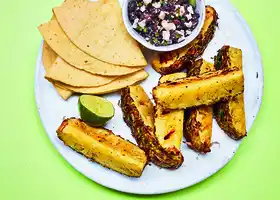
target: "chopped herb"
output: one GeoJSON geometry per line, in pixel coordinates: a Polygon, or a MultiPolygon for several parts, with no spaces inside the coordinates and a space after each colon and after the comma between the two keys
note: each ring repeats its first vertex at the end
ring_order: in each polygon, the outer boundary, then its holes
{"type": "Polygon", "coordinates": [[[168,41],[163,41],[163,45],[166,46],[168,45],[168,41]]]}
{"type": "Polygon", "coordinates": [[[215,62],[215,66],[216,70],[219,70],[221,68],[222,62],[222,54],[220,50],[219,49],[217,56],[214,57],[215,62]]]}
{"type": "Polygon", "coordinates": [[[182,35],[178,34],[175,35],[176,39],[178,39],[182,37],[182,35]]]}
{"type": "Polygon", "coordinates": [[[219,114],[222,121],[224,118],[224,111],[222,109],[219,114]]]}
{"type": "Polygon", "coordinates": [[[157,43],[158,41],[156,37],[153,37],[152,39],[154,43],[157,43]]]}
{"type": "Polygon", "coordinates": [[[136,30],[141,31],[143,30],[141,26],[140,28],[139,24],[136,29],[136,30]]]}
{"type": "Polygon", "coordinates": [[[144,33],[147,33],[147,28],[146,26],[143,30],[144,33]]]}

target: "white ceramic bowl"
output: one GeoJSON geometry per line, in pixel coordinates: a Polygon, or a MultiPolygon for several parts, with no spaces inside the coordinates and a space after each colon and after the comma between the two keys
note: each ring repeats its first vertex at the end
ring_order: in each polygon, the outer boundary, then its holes
{"type": "Polygon", "coordinates": [[[164,52],[169,51],[175,50],[185,46],[186,45],[192,41],[199,33],[203,25],[205,17],[205,1],[203,0],[196,0],[196,12],[198,12],[200,16],[199,19],[197,27],[192,31],[192,34],[185,38],[183,42],[166,46],[157,46],[153,45],[148,42],[140,35],[133,29],[128,17],[128,3],[132,0],[125,0],[123,1],[122,10],[122,14],[124,23],[127,30],[130,35],[141,44],[147,48],[152,50],[164,52]]]}

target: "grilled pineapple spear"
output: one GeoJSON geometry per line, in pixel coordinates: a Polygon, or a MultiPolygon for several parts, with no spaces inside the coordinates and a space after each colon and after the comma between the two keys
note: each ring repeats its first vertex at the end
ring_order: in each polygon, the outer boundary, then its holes
{"type": "MultiPolygon", "coordinates": [[[[207,153],[211,151],[210,146],[211,148],[212,128],[212,122],[213,110],[212,106],[200,106],[195,108],[187,109],[186,111],[184,123],[184,137],[186,138],[187,144],[190,148],[200,153],[207,153]]],[[[198,59],[195,63],[188,71],[188,77],[192,76],[196,76],[204,73],[211,72],[215,71],[215,68],[213,64],[206,61],[202,59],[198,59]]]]}
{"type": "Polygon", "coordinates": [[[174,51],[157,54],[155,58],[152,62],[152,67],[159,73],[164,75],[173,73],[178,72],[182,70],[187,66],[191,66],[196,59],[201,56],[210,42],[214,36],[217,25],[217,21],[218,17],[215,9],[210,6],[206,6],[206,17],[202,28],[200,33],[191,43],[184,47],[180,49],[174,51]]]}
{"type": "MultiPolygon", "coordinates": [[[[164,148],[175,147],[178,149],[180,149],[183,133],[184,110],[163,110],[161,106],[156,104],[155,109],[155,133],[159,141],[159,142],[164,148]]],[[[175,79],[186,77],[186,73],[173,73],[175,74],[166,75],[161,77],[159,81],[160,83],[169,82],[167,81],[177,80],[175,79]]]]}
{"type": "Polygon", "coordinates": [[[64,144],[83,155],[87,158],[100,164],[106,167],[128,176],[133,177],[140,177],[145,166],[147,162],[147,158],[144,151],[143,151],[138,147],[130,142],[125,140],[120,137],[113,134],[112,131],[101,128],[95,128],[88,125],[79,119],[72,118],[70,119],[65,119],[57,130],[57,134],[59,139],[64,142],[64,144]]]}
{"type": "Polygon", "coordinates": [[[161,105],[165,109],[184,109],[197,106],[206,105],[211,105],[216,103],[222,100],[226,100],[230,98],[239,94],[243,93],[244,89],[244,78],[242,70],[219,70],[219,71],[208,73],[195,77],[184,78],[178,79],[174,81],[163,83],[153,89],[153,95],[156,103],[161,105]]]}
{"type": "MultiPolygon", "coordinates": [[[[230,100],[217,103],[214,107],[214,112],[217,122],[222,129],[232,138],[236,140],[241,139],[246,136],[246,123],[244,107],[244,95],[245,94],[241,93],[230,100]]],[[[236,68],[242,70],[242,50],[228,46],[224,46],[219,50],[218,54],[215,58],[215,65],[216,69],[220,69],[225,70],[236,68]]]]}
{"type": "Polygon", "coordinates": [[[183,162],[183,157],[181,153],[177,148],[173,147],[163,148],[165,147],[161,146],[155,134],[154,119],[154,110],[153,105],[151,101],[147,95],[144,90],[139,84],[135,86],[131,86],[124,88],[121,92],[121,106],[126,124],[131,128],[132,133],[138,144],[141,149],[143,149],[148,157],[152,162],[160,167],[167,168],[176,168],[180,167],[183,162]]]}

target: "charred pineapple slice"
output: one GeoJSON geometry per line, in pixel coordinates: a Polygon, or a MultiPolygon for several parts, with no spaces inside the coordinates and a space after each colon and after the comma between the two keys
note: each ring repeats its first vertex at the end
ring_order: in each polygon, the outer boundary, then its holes
{"type": "Polygon", "coordinates": [[[237,48],[231,47],[227,45],[225,45],[219,50],[217,55],[214,59],[215,63],[214,63],[216,70],[222,70],[237,69],[241,70],[242,68],[242,50],[237,48]]]}
{"type": "Polygon", "coordinates": [[[152,67],[159,73],[164,75],[173,73],[178,72],[192,65],[197,58],[201,56],[210,42],[214,36],[217,25],[217,21],[218,17],[215,9],[210,6],[206,6],[206,17],[202,28],[200,33],[191,43],[180,49],[174,51],[157,54],[152,63],[152,67]]]}
{"type": "MultiPolygon", "coordinates": [[[[155,108],[155,133],[161,145],[166,148],[173,147],[177,147],[175,148],[180,149],[183,133],[184,110],[163,110],[160,105],[156,105],[155,108]]],[[[165,75],[161,77],[159,82],[162,83],[174,80],[180,78],[186,77],[186,73],[173,73],[175,74],[165,75]]]]}
{"type": "Polygon", "coordinates": [[[199,106],[198,108],[190,109],[191,110],[186,110],[184,126],[184,137],[186,138],[186,142],[189,147],[195,151],[199,152],[200,153],[205,154],[211,151],[210,146],[211,148],[212,128],[212,115],[213,111],[212,106],[199,106]]]}
{"type": "Polygon", "coordinates": [[[181,72],[177,73],[175,73],[161,76],[160,81],[159,79],[159,84],[164,83],[170,82],[175,80],[187,77],[187,73],[181,72]]]}
{"type": "MultiPolygon", "coordinates": [[[[200,153],[207,153],[211,151],[210,146],[211,148],[212,128],[212,121],[213,111],[212,106],[200,106],[186,110],[184,125],[184,137],[186,138],[187,144],[190,148],[200,153]]],[[[195,63],[188,71],[188,76],[197,76],[209,72],[215,71],[215,68],[213,64],[206,61],[202,59],[198,59],[195,63]]]]}
{"type": "MultiPolygon", "coordinates": [[[[237,140],[241,139],[246,136],[246,121],[244,107],[244,95],[245,94],[241,93],[230,100],[217,103],[214,107],[214,112],[217,122],[222,129],[233,139],[237,140]]],[[[215,58],[215,65],[216,69],[220,69],[225,70],[236,68],[242,70],[242,52],[240,49],[228,46],[224,46],[219,50],[218,54],[215,58]]]]}
{"type": "Polygon", "coordinates": [[[120,137],[113,134],[112,131],[101,128],[95,128],[88,125],[79,119],[72,118],[70,119],[65,119],[57,130],[57,134],[59,139],[66,145],[85,156],[85,157],[106,167],[128,176],[133,177],[140,177],[145,166],[147,162],[147,158],[144,151],[135,145],[130,142],[125,140],[120,137]]]}
{"type": "Polygon", "coordinates": [[[194,65],[191,66],[188,71],[187,76],[188,77],[203,75],[203,74],[211,72],[215,72],[216,70],[213,63],[207,62],[207,61],[203,59],[199,59],[195,61],[194,65]]]}
{"type": "Polygon", "coordinates": [[[156,103],[161,105],[165,109],[184,109],[197,106],[206,105],[211,105],[216,103],[222,100],[226,100],[231,98],[239,94],[243,93],[244,89],[244,78],[242,70],[219,70],[219,71],[208,73],[195,77],[183,78],[172,81],[167,83],[163,83],[153,89],[153,95],[156,103]]]}
{"type": "Polygon", "coordinates": [[[143,149],[148,157],[152,162],[160,167],[167,168],[176,168],[180,167],[183,162],[183,157],[181,153],[177,148],[173,147],[165,148],[161,146],[155,134],[154,119],[154,110],[153,105],[151,101],[147,95],[144,90],[140,85],[126,87],[126,88],[121,91],[121,107],[124,115],[124,119],[127,124],[131,129],[132,133],[138,144],[141,149],[143,149]]]}

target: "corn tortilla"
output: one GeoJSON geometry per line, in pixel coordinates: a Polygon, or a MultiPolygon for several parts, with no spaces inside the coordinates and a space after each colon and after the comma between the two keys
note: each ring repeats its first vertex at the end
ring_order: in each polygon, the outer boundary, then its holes
{"type": "MultiPolygon", "coordinates": [[[[52,50],[46,42],[43,43],[42,59],[45,70],[47,71],[49,70],[56,59],[57,58],[57,54],[52,50]]],[[[57,91],[60,96],[65,100],[66,100],[72,96],[72,91],[69,90],[64,88],[59,87],[54,84],[53,85],[57,91]]]]}
{"type": "Polygon", "coordinates": [[[137,71],[141,70],[145,67],[134,67],[134,68],[117,65],[110,64],[99,60],[85,53],[72,43],[61,28],[56,19],[54,19],[49,22],[38,27],[41,33],[41,34],[45,40],[58,55],[70,64],[75,67],[86,71],[90,73],[95,74],[107,76],[116,76],[128,74],[133,73],[137,71]]]}
{"type": "Polygon", "coordinates": [[[53,9],[55,15],[60,25],[66,34],[75,45],[82,50],[92,56],[102,61],[117,65],[132,66],[145,66],[147,63],[140,49],[138,44],[128,33],[123,23],[121,9],[118,0],[91,2],[87,0],[77,0],[74,2],[65,2],[59,7],[53,9]]]}
{"type": "Polygon", "coordinates": [[[52,83],[59,95],[65,100],[67,100],[72,96],[73,92],[67,89],[63,88],[62,88],[58,86],[53,83],[52,83]]]}
{"type": "Polygon", "coordinates": [[[82,70],[80,70],[68,64],[68,63],[58,56],[52,66],[46,73],[45,77],[46,77],[53,80],[62,82],[69,85],[76,87],[94,87],[101,86],[107,84],[111,82],[117,78],[117,76],[106,76],[94,75],[89,73],[82,70]]]}
{"type": "Polygon", "coordinates": [[[84,88],[75,87],[64,84],[59,82],[55,82],[56,85],[62,88],[70,90],[76,93],[89,94],[106,94],[117,91],[123,88],[137,83],[147,78],[148,77],[148,73],[146,71],[142,70],[129,75],[122,76],[108,84],[103,86],[98,87],[84,88]]]}
{"type": "Polygon", "coordinates": [[[51,67],[54,62],[58,56],[44,40],[42,54],[42,59],[45,70],[48,71],[51,67]]]}

